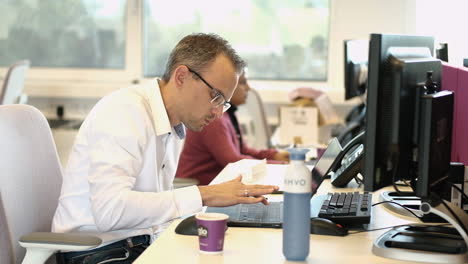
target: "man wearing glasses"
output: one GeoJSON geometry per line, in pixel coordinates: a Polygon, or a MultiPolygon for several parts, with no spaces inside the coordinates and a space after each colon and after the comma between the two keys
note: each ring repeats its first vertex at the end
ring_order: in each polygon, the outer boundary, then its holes
{"type": "Polygon", "coordinates": [[[85,252],[61,253],[57,255],[58,263],[94,263],[116,261],[120,263],[130,263],[176,218],[198,212],[205,206],[226,206],[242,203],[267,203],[263,195],[273,192],[278,187],[266,185],[243,185],[240,176],[232,181],[210,186],[194,186],[173,190],[172,185],[186,128],[197,132],[220,116],[230,107],[229,101],[237,84],[239,76],[245,64],[225,40],[215,34],[192,34],[182,39],[173,50],[169,58],[163,77],[144,84],[121,89],[101,99],[87,116],[76,138],[64,175],[61,194],[52,227],[54,232],[78,232],[93,233],[104,239],[104,246],[85,252]]]}

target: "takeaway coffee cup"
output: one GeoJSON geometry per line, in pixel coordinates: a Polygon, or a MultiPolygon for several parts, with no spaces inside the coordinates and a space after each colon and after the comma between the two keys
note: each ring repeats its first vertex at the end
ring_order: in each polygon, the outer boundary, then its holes
{"type": "Polygon", "coordinates": [[[225,233],[227,226],[228,215],[220,213],[198,213],[196,217],[199,241],[199,246],[200,252],[210,254],[217,254],[222,253],[223,249],[225,233]]]}

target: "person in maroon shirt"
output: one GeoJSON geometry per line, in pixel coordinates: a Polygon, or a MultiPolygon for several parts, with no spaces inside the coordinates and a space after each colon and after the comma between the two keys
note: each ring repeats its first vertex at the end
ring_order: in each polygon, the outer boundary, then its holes
{"type": "Polygon", "coordinates": [[[241,133],[235,113],[238,106],[246,102],[248,92],[250,88],[244,71],[240,78],[237,86],[230,102],[232,106],[227,111],[221,118],[214,121],[203,129],[201,132],[194,132],[187,130],[185,142],[182,153],[179,160],[176,177],[183,178],[193,178],[198,180],[201,185],[205,185],[210,183],[228,163],[236,162],[242,159],[267,159],[268,163],[286,163],[289,159],[289,153],[273,149],[257,150],[249,147],[243,142],[241,133]]]}

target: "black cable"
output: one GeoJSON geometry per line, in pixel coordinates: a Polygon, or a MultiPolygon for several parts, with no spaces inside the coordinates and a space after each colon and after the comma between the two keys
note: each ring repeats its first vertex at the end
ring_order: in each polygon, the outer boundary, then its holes
{"type": "Polygon", "coordinates": [[[419,219],[423,218],[421,217],[423,216],[419,216],[416,214],[414,212],[403,205],[393,201],[381,201],[383,202],[379,202],[371,205],[373,206],[371,207],[378,205],[386,203],[390,203],[395,204],[403,208],[409,212],[414,216],[419,219]]]}
{"type": "Polygon", "coordinates": [[[399,154],[400,153],[396,152],[392,155],[394,159],[393,164],[394,164],[392,174],[392,184],[395,190],[398,194],[403,195],[403,192],[399,190],[399,189],[396,183],[396,176],[398,171],[399,163],[399,154]],[[396,159],[395,157],[396,155],[396,159]]]}
{"type": "Polygon", "coordinates": [[[360,230],[352,232],[348,232],[349,235],[355,234],[357,233],[370,232],[382,230],[392,228],[400,227],[402,226],[406,226],[410,224],[401,224],[403,225],[398,225],[385,227],[373,229],[367,230],[360,230]]]}
{"type": "Polygon", "coordinates": [[[407,187],[411,187],[411,184],[406,180],[400,180],[404,183],[394,183],[398,186],[407,187]]]}
{"type": "Polygon", "coordinates": [[[452,187],[459,191],[465,200],[468,201],[468,197],[462,190],[462,189],[457,186],[453,183],[452,184],[451,183],[452,187]]]}
{"type": "Polygon", "coordinates": [[[468,233],[468,232],[467,228],[458,216],[447,204],[443,199],[440,199],[441,202],[452,215],[464,231],[467,235],[468,233]]]}
{"type": "Polygon", "coordinates": [[[399,183],[395,183],[396,186],[407,187],[410,185],[399,183]]]}
{"type": "MultiPolygon", "coordinates": [[[[408,186],[412,188],[412,186],[410,185],[405,185],[397,184],[396,181],[396,177],[399,165],[398,156],[395,162],[395,167],[392,174],[392,184],[395,190],[399,195],[406,196],[414,196],[415,194],[413,188],[411,192],[408,192],[402,191],[397,187],[400,186],[408,186]]],[[[404,182],[406,183],[405,180],[404,182]]]]}
{"type": "Polygon", "coordinates": [[[407,184],[405,185],[411,187],[411,183],[406,180],[401,180],[405,183],[403,184],[407,184]]]}
{"type": "MultiPolygon", "coordinates": [[[[358,233],[369,232],[377,231],[386,229],[399,227],[412,225],[413,224],[419,224],[417,223],[407,223],[409,224],[404,224],[392,226],[385,227],[373,229],[367,230],[360,230],[347,233],[350,235],[358,233]]],[[[445,224],[435,225],[421,225],[424,226],[442,226],[451,225],[448,223],[443,223],[445,224]]]]}
{"type": "Polygon", "coordinates": [[[358,184],[359,185],[363,184],[363,182],[364,184],[363,179],[361,179],[358,175],[358,173],[354,178],[354,179],[358,184]]]}

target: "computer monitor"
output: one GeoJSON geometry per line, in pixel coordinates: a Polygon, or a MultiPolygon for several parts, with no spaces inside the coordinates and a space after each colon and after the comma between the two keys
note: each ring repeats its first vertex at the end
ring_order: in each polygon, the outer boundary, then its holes
{"type": "Polygon", "coordinates": [[[368,49],[369,45],[369,40],[344,40],[344,55],[345,89],[345,101],[361,95],[365,93],[367,80],[368,49]]]}
{"type": "Polygon", "coordinates": [[[434,41],[433,37],[377,34],[371,34],[369,57],[369,74],[368,78],[366,124],[366,136],[364,142],[365,157],[363,174],[366,191],[373,191],[392,184],[397,180],[406,179],[414,179],[417,175],[417,159],[419,104],[422,89],[427,77],[427,72],[432,71],[433,79],[436,83],[440,83],[441,75],[441,62],[433,57],[434,41]]]}
{"type": "Polygon", "coordinates": [[[436,49],[436,57],[442,61],[448,62],[448,43],[439,43],[438,47],[436,49]]]}
{"type": "MultiPolygon", "coordinates": [[[[367,83],[367,74],[368,54],[369,40],[344,40],[344,73],[345,99],[348,100],[365,94],[367,83]]],[[[341,130],[337,130],[335,135],[337,136],[341,144],[345,145],[361,132],[364,130],[366,106],[364,102],[361,103],[352,108],[345,118],[345,127],[341,130]]]]}
{"type": "Polygon", "coordinates": [[[420,106],[418,142],[418,169],[416,187],[416,196],[423,198],[430,198],[433,193],[435,193],[442,198],[444,196],[452,196],[445,194],[447,185],[451,180],[450,169],[453,119],[454,99],[454,93],[450,91],[442,91],[437,93],[425,94],[420,98],[420,106]]]}

